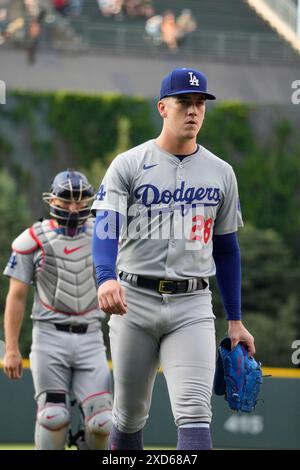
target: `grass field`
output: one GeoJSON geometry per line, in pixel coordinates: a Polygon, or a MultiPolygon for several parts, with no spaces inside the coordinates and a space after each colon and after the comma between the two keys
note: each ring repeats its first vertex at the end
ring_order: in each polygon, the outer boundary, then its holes
{"type": "Polygon", "coordinates": [[[32,450],[34,449],[34,445],[32,444],[0,444],[0,450],[32,450]]]}
{"type": "MultiPolygon", "coordinates": [[[[34,445],[32,444],[0,444],[0,451],[3,450],[34,450],[34,445]]],[[[146,447],[145,450],[173,450],[176,448],[168,447],[162,447],[156,446],[158,447],[146,447]]],[[[67,450],[76,450],[75,446],[71,448],[70,449],[68,448],[67,450]]]]}

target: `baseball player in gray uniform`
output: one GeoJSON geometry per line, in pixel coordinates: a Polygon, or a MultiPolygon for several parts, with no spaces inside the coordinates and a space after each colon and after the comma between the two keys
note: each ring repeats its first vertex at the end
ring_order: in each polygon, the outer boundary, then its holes
{"type": "Polygon", "coordinates": [[[101,321],[104,315],[98,307],[97,295],[91,251],[91,242],[94,222],[90,218],[90,205],[94,195],[93,189],[84,174],[68,170],[60,173],[53,180],[50,192],[44,194],[44,199],[49,205],[51,218],[36,223],[16,238],[12,245],[12,253],[4,274],[10,277],[10,286],[6,301],[5,322],[6,353],[4,357],[4,371],[10,379],[20,379],[22,372],[22,358],[18,347],[19,336],[29,287],[32,283],[35,288],[35,298],[32,312],[33,326],[33,335],[30,361],[38,409],[36,418],[35,445],[38,450],[57,450],[64,449],[71,417],[70,398],[71,391],[79,404],[82,416],[84,431],[79,434],[77,444],[81,450],[108,449],[108,437],[111,426],[111,412],[112,402],[110,373],[101,328],[101,321]]]}
{"type": "Polygon", "coordinates": [[[210,432],[211,412],[211,397],[215,366],[215,332],[209,278],[216,274],[228,321],[228,333],[233,348],[240,340],[254,354],[254,340],[241,321],[241,270],[237,231],[242,225],[236,178],[231,166],[197,143],[197,136],[204,120],[206,100],[216,99],[207,89],[206,75],[196,69],[174,69],[162,82],[157,109],[163,121],[162,131],[156,140],[150,140],[116,157],[108,169],[92,207],[97,216],[93,240],[93,256],[96,269],[100,307],[111,316],[109,323],[115,387],[112,430],[110,434],[110,449],[143,449],[143,428],[147,420],[155,377],[160,364],[166,379],[173,413],[178,430],[177,450],[206,450],[212,447],[210,432]]]}

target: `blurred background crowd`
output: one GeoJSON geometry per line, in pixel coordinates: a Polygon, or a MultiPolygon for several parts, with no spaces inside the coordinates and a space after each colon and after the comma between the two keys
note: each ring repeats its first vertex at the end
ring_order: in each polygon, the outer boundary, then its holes
{"type": "MultiPolygon", "coordinates": [[[[248,5],[257,0],[231,0],[224,2],[217,0],[188,0],[184,2],[168,0],[161,1],[155,0],[0,0],[0,47],[11,45],[24,48],[28,51],[28,63],[34,63],[37,48],[65,51],[81,52],[88,51],[113,51],[118,53],[147,54],[153,55],[161,53],[177,54],[181,52],[190,57],[198,53],[223,60],[224,58],[254,60],[266,58],[285,61],[300,60],[296,54],[298,29],[296,0],[281,0],[287,7],[277,11],[289,32],[283,36],[282,24],[270,24],[248,5]]],[[[272,5],[271,0],[263,0],[266,4],[272,5]]]]}
{"type": "MultiPolygon", "coordinates": [[[[52,26],[52,36],[56,30],[67,26],[71,29],[82,22],[92,20],[89,16],[89,9],[94,13],[93,22],[101,19],[112,19],[126,24],[126,20],[136,20],[139,26],[143,25],[145,33],[144,40],[150,39],[156,47],[163,44],[171,51],[176,51],[185,37],[196,30],[197,22],[191,10],[187,8],[181,10],[178,15],[171,9],[158,12],[151,0],[88,0],[77,0],[0,0],[0,46],[7,42],[18,43],[25,42],[27,46],[29,42],[36,43],[43,33],[44,26],[52,26]]],[[[46,39],[51,42],[51,33],[46,39]]],[[[34,58],[30,57],[29,61],[33,62],[34,58]]],[[[74,30],[72,38],[76,36],[74,30]]]]}

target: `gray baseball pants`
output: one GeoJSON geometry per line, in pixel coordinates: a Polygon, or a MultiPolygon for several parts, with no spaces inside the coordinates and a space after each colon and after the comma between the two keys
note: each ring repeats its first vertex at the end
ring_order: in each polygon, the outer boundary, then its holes
{"type": "Polygon", "coordinates": [[[109,324],[114,377],[114,394],[113,423],[122,432],[133,433],[143,428],[147,420],[151,402],[152,392],[157,370],[161,365],[167,383],[173,415],[177,426],[190,423],[211,421],[211,397],[215,366],[215,330],[210,291],[208,286],[205,290],[184,294],[159,294],[152,290],[132,286],[125,282],[120,281],[125,290],[128,311],[124,316],[112,315],[109,324]]]}

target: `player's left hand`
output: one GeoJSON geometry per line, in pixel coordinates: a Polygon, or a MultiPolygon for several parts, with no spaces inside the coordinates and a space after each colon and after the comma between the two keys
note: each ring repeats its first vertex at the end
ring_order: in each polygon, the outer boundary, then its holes
{"type": "Polygon", "coordinates": [[[231,341],[231,347],[232,349],[240,342],[244,344],[247,347],[249,355],[252,356],[254,355],[256,351],[254,343],[254,338],[245,327],[242,322],[243,321],[237,320],[230,320],[228,323],[228,336],[231,341]]]}

